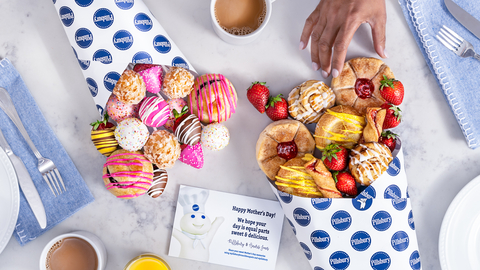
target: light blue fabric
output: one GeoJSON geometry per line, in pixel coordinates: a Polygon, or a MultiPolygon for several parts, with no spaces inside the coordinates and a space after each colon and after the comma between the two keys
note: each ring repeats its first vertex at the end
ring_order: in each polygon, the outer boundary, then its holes
{"type": "MultiPolygon", "coordinates": [[[[480,61],[473,58],[461,58],[441,44],[435,37],[442,25],[447,26],[473,45],[478,53],[480,53],[480,40],[459,23],[450,13],[446,7],[443,0],[399,0],[406,20],[425,59],[430,69],[436,78],[463,132],[469,147],[473,149],[480,146],[480,61]]],[[[480,5],[478,0],[453,0],[457,4],[476,18],[480,20],[480,5]]]]}
{"type": "Polygon", "coordinates": [[[0,108],[0,127],[14,153],[23,160],[39,193],[45,208],[47,219],[47,227],[42,231],[22,192],[20,196],[20,209],[14,235],[22,246],[44,233],[94,200],[92,195],[72,161],[48,124],[28,90],[21,77],[8,59],[2,59],[0,63],[0,86],[6,89],[10,95],[27,132],[41,155],[52,160],[57,167],[64,181],[67,191],[55,197],[44,180],[37,168],[37,160],[18,130],[5,113],[0,108]]]}

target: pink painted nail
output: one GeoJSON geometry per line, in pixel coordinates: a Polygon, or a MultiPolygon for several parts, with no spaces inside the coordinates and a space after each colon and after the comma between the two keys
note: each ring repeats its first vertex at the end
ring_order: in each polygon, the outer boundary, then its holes
{"type": "Polygon", "coordinates": [[[332,77],[335,78],[339,76],[339,71],[337,69],[333,69],[332,72],[332,77]]]}
{"type": "Polygon", "coordinates": [[[322,73],[321,71],[323,78],[327,78],[328,77],[328,73],[326,71],[322,70],[322,73]]]}
{"type": "Polygon", "coordinates": [[[299,49],[302,50],[305,48],[305,45],[303,41],[301,41],[299,45],[299,49]]]}
{"type": "Polygon", "coordinates": [[[312,63],[312,67],[316,72],[319,68],[319,67],[317,63],[313,62],[312,63]]]}

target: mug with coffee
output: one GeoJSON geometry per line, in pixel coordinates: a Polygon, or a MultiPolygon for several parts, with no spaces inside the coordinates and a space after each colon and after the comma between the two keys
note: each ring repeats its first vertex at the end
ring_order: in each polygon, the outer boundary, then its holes
{"type": "Polygon", "coordinates": [[[271,14],[272,4],[275,0],[212,0],[211,5],[211,14],[212,24],[215,31],[220,38],[228,43],[236,45],[242,45],[251,42],[257,38],[259,34],[264,28],[270,18],[271,14]]]}

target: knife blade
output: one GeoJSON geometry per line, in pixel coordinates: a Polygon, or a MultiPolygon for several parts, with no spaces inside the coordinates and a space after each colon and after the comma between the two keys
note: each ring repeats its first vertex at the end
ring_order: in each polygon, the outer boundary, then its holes
{"type": "Polygon", "coordinates": [[[26,199],[36,218],[39,224],[42,229],[46,228],[47,222],[44,206],[42,202],[38,192],[32,180],[30,175],[25,166],[23,162],[19,157],[14,154],[11,148],[5,138],[1,130],[0,131],[0,145],[4,150],[12,163],[16,172],[19,184],[24,194],[26,199]]]}
{"type": "Polygon", "coordinates": [[[478,38],[480,39],[480,21],[479,21],[474,17],[451,0],[444,0],[444,2],[446,6],[449,11],[455,18],[458,21],[466,28],[478,38]]]}

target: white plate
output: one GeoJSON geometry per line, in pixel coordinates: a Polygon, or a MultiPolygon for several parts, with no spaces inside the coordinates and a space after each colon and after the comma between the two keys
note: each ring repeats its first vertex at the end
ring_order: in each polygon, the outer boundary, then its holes
{"type": "Polygon", "coordinates": [[[456,196],[450,205],[444,217],[441,228],[439,238],[439,256],[442,270],[455,270],[459,269],[466,270],[476,270],[480,269],[480,207],[479,199],[480,193],[480,174],[466,185],[456,196]]]}
{"type": "Polygon", "coordinates": [[[19,209],[19,188],[16,174],[14,168],[5,152],[0,147],[0,253],[1,253],[10,240],[17,220],[19,209]]]}

